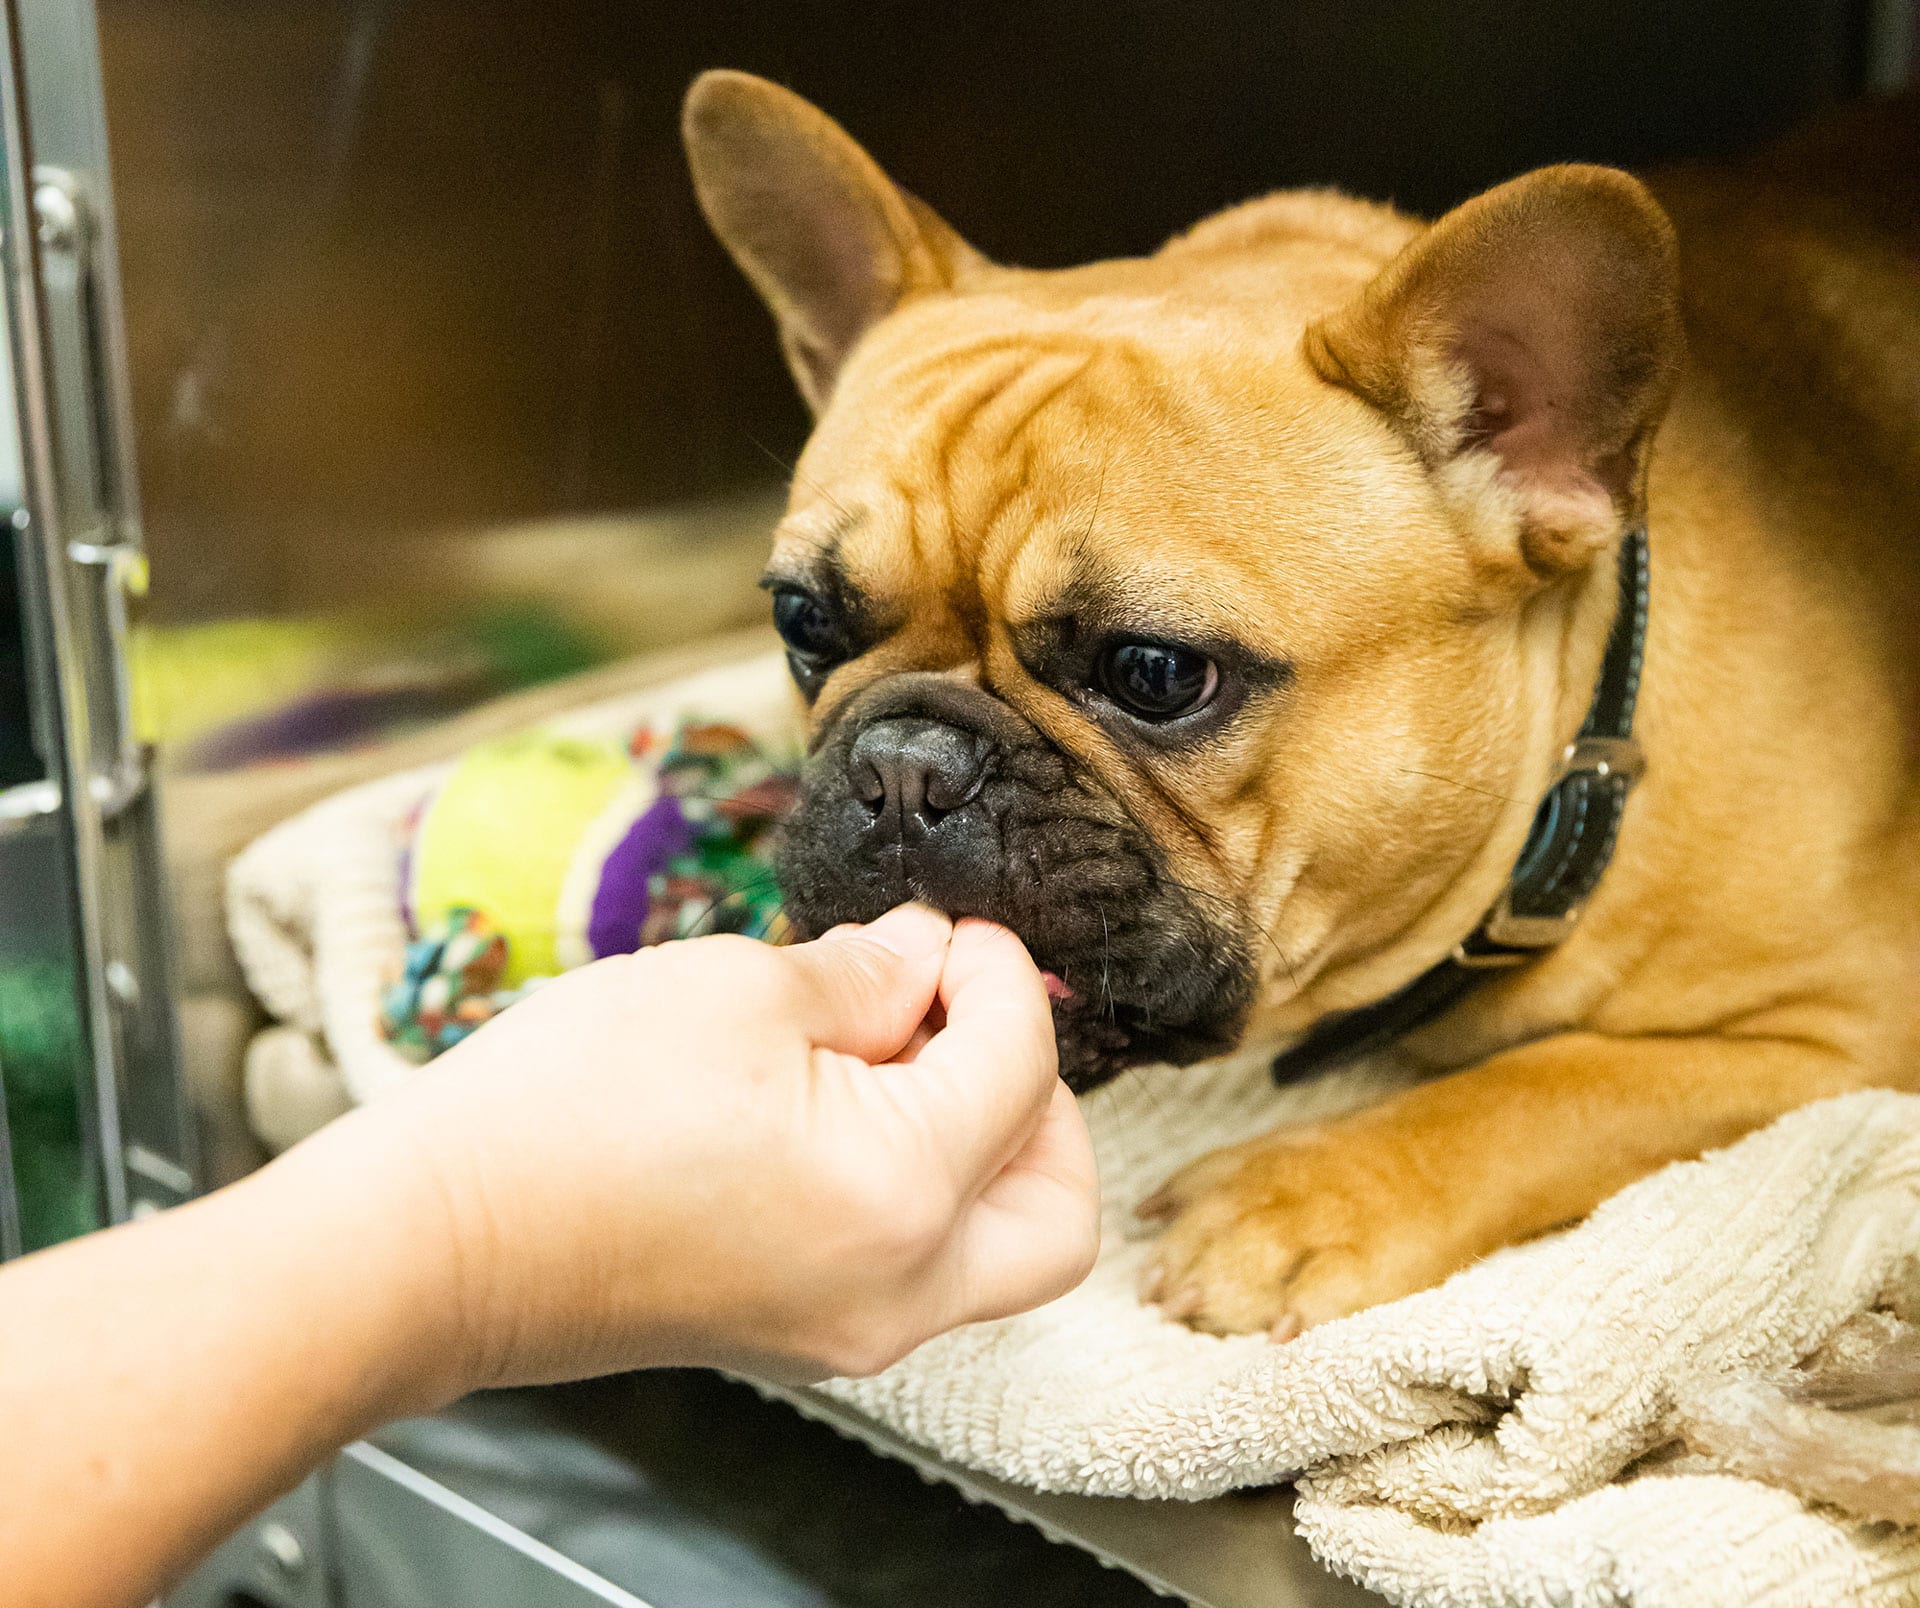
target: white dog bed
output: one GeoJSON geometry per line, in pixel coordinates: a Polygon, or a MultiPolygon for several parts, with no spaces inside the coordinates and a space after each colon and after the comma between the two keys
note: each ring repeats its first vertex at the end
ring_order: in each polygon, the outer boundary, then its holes
{"type": "MultiPolygon", "coordinates": [[[[1189,1499],[1300,1476],[1299,1526],[1323,1561],[1400,1604],[1733,1607],[1920,1603],[1920,1532],[1853,1523],[1675,1450],[1676,1426],[1685,1402],[1733,1379],[1780,1376],[1850,1325],[1920,1319],[1920,1097],[1874,1092],[1825,1101],[1702,1161],[1677,1165],[1623,1192],[1576,1230],[1492,1257],[1432,1291],[1325,1326],[1288,1345],[1196,1335],[1138,1304],[1132,1285],[1145,1248],[1130,1231],[1129,1207],[1185,1160],[1278,1122],[1328,1115],[1379,1093],[1379,1075],[1343,1073],[1303,1089],[1275,1090],[1256,1055],[1182,1069],[1144,1068],[1087,1098],[1107,1203],[1101,1260],[1081,1289],[1035,1313],[942,1337],[874,1380],[833,1382],[822,1389],[950,1461],[1049,1491],[1189,1499]]],[[[403,822],[442,769],[395,776],[339,796],[278,827],[235,860],[228,889],[232,939],[252,986],[279,1023],[255,1040],[247,1066],[250,1110],[266,1141],[283,1146],[352,1102],[375,1098],[412,1071],[375,1030],[379,995],[407,940],[396,891],[403,822]]],[[[685,714],[729,719],[769,738],[792,734],[784,666],[772,655],[583,710],[555,726],[574,734],[620,735],[685,714]]]]}

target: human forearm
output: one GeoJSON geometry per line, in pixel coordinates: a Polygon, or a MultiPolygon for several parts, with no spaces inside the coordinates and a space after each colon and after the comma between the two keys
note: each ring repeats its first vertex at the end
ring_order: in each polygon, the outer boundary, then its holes
{"type": "Polygon", "coordinates": [[[552,983],[374,1105],[350,1115],[246,1182],[181,1211],[0,1270],[0,1575],[9,1608],[113,1608],[141,1603],[224,1532],[370,1425],[488,1384],[529,1383],[671,1362],[726,1365],[793,1379],[880,1369],[943,1328],[1032,1306],[1083,1277],[1097,1247],[1098,1197],[1087,1133],[1057,1070],[1042,976],[1010,933],[912,908],[817,943],[778,950],[743,939],[709,938],[600,962],[552,983]]]}
{"type": "Polygon", "coordinates": [[[0,1567],[10,1601],[37,1608],[110,1608],[145,1602],[212,1543],[354,1436],[390,1415],[431,1407],[460,1388],[444,1329],[447,1306],[430,1195],[411,1196],[402,1159],[383,1155],[383,1135],[350,1123],[241,1184],[179,1211],[25,1260],[0,1276],[0,1567]]]}

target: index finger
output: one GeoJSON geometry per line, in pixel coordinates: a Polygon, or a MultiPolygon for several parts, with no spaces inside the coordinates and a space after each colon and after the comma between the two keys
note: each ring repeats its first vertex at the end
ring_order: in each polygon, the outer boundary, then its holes
{"type": "Polygon", "coordinates": [[[960,1171],[960,1183],[969,1197],[988,1183],[1029,1138],[1046,1111],[1057,1081],[1057,1051],[1050,1003],[1040,972],[1015,934],[991,923],[970,919],[957,924],[938,990],[946,1021],[904,1070],[922,1082],[921,1098],[931,1106],[929,1114],[960,1171]]]}

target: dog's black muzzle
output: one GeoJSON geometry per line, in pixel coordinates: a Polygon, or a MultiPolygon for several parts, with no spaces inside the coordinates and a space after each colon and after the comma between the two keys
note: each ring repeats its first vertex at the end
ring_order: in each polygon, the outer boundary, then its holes
{"type": "Polygon", "coordinates": [[[802,799],[784,834],[778,868],[788,914],[804,936],[844,923],[870,921],[908,899],[921,899],[955,916],[981,916],[1020,934],[1038,964],[1063,982],[1067,998],[1056,1006],[1063,1074],[1076,1089],[1090,1087],[1136,1061],[1214,1054],[1235,1040],[1251,992],[1245,945],[1161,872],[1156,848],[1111,795],[1009,706],[977,686],[922,672],[889,677],[860,695],[817,733],[804,771],[802,799]]]}

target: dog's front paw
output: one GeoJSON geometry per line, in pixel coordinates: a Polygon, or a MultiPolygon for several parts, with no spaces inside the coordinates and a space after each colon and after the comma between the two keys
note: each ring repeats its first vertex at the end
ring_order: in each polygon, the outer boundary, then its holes
{"type": "Polygon", "coordinates": [[[1345,1121],[1273,1134],[1213,1153],[1181,1172],[1137,1209],[1143,1217],[1169,1220],[1143,1274],[1142,1293],[1172,1317],[1214,1334],[1267,1332],[1282,1341],[1315,1324],[1431,1286],[1473,1258],[1476,1249],[1464,1240],[1460,1218],[1402,1137],[1367,1114],[1345,1121]]]}

